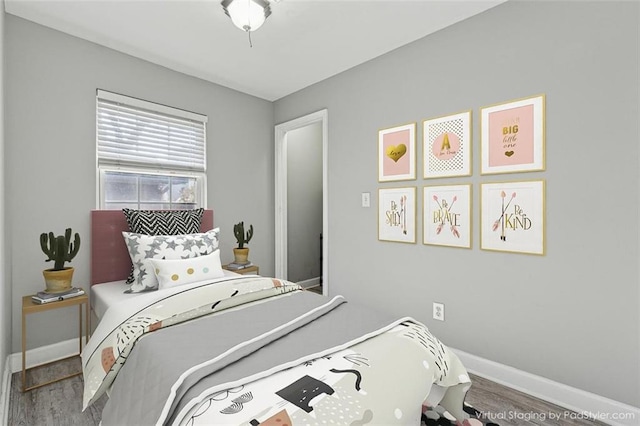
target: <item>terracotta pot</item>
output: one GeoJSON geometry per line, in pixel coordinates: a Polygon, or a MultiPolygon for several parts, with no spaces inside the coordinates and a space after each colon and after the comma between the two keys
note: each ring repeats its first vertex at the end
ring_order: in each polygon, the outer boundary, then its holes
{"type": "Polygon", "coordinates": [[[43,270],[43,275],[45,280],[46,288],[46,293],[58,293],[66,291],[71,289],[72,278],[74,271],[74,267],[68,267],[61,270],[53,270],[51,269],[43,270]]]}
{"type": "Polygon", "coordinates": [[[233,250],[235,259],[234,260],[235,263],[240,264],[244,264],[248,263],[248,258],[249,248],[234,248],[233,250]]]}

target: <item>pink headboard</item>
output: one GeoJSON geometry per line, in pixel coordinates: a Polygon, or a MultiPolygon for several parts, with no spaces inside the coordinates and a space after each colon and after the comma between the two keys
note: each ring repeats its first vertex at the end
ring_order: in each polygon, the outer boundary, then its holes
{"type": "MultiPolygon", "coordinates": [[[[131,269],[131,260],[122,235],[122,231],[130,231],[122,210],[91,210],[91,285],[126,279],[131,269]]],[[[200,231],[205,232],[213,229],[213,210],[204,210],[200,231]]]]}

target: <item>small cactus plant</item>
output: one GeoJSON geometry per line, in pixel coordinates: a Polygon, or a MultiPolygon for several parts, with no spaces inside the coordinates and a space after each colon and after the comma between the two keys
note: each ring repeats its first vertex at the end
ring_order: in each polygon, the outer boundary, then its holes
{"type": "Polygon", "coordinates": [[[245,236],[244,225],[243,221],[238,223],[234,225],[234,234],[238,243],[238,249],[244,249],[244,244],[248,244],[251,239],[253,235],[253,226],[251,225],[245,236]]]}
{"type": "Polygon", "coordinates": [[[71,228],[67,228],[64,235],[55,236],[53,232],[43,233],[40,236],[40,242],[42,250],[48,257],[47,262],[53,260],[54,264],[53,270],[57,271],[65,269],[64,264],[71,261],[77,254],[80,247],[80,237],[78,233],[75,233],[74,240],[75,241],[71,242],[71,236],[72,232],[71,228]]]}

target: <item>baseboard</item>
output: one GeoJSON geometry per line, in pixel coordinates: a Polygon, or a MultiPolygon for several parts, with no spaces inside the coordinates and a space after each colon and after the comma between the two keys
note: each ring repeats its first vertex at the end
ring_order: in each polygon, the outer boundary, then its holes
{"type": "Polygon", "coordinates": [[[317,277],[313,278],[302,281],[296,283],[306,289],[312,287],[320,285],[320,277],[317,277]]]}
{"type": "MultiPolygon", "coordinates": [[[[26,353],[26,368],[65,358],[78,353],[79,345],[78,337],[61,342],[49,345],[28,350],[26,353]]],[[[10,362],[11,374],[22,370],[22,353],[14,353],[9,356],[10,362]]]]}
{"type": "Polygon", "coordinates": [[[469,372],[565,408],[585,417],[591,417],[595,419],[614,426],[629,426],[638,425],[640,420],[640,408],[629,405],[595,394],[575,388],[532,374],[452,348],[469,372]]]}
{"type": "Polygon", "coordinates": [[[11,380],[10,356],[6,356],[5,363],[2,376],[2,387],[0,390],[0,418],[3,425],[8,425],[8,419],[10,398],[11,380]]]}

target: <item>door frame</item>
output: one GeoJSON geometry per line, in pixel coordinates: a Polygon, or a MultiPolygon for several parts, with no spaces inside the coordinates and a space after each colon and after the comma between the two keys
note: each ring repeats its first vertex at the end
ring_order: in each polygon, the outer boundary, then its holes
{"type": "Polygon", "coordinates": [[[280,124],[275,126],[275,276],[286,280],[288,274],[287,253],[287,200],[287,159],[286,155],[287,133],[292,131],[318,122],[322,123],[322,170],[323,198],[322,207],[323,211],[322,256],[322,277],[323,293],[327,295],[328,283],[328,210],[328,175],[327,171],[328,137],[328,110],[324,109],[280,124]]]}

